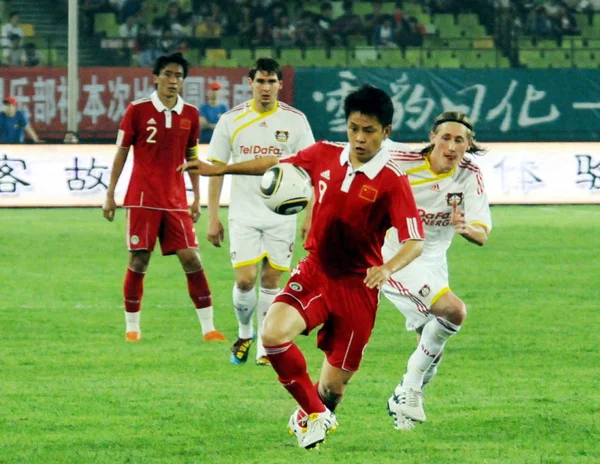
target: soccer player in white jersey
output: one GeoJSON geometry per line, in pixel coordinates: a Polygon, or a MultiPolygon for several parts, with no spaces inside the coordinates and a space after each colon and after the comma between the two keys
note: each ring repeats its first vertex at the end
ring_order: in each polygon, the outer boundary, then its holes
{"type": "MultiPolygon", "coordinates": [[[[242,364],[246,362],[255,336],[259,331],[267,311],[278,293],[282,273],[289,270],[296,234],[296,216],[279,216],[266,207],[260,195],[260,176],[237,176],[233,179],[229,215],[230,256],[235,275],[235,283],[233,289],[233,304],[239,327],[238,339],[231,348],[231,363],[242,364]],[[261,265],[260,286],[257,299],[255,288],[259,264],[261,265]],[[253,313],[257,306],[257,324],[256,333],[253,325],[253,313]]],[[[294,108],[278,100],[278,94],[283,86],[282,74],[279,64],[271,58],[259,58],[249,72],[249,84],[252,89],[253,99],[235,107],[220,118],[210,143],[208,157],[209,161],[222,163],[246,161],[265,156],[286,157],[314,144],[315,140],[305,115],[294,108]]],[[[219,201],[223,184],[223,177],[214,177],[210,179],[208,206],[209,216],[207,238],[215,247],[220,247],[224,237],[224,228],[219,218],[219,201]]],[[[259,336],[256,355],[256,365],[267,365],[269,362],[259,336]]],[[[309,216],[302,227],[303,235],[309,229],[309,216]]]]}
{"type": "MultiPolygon", "coordinates": [[[[409,177],[419,212],[425,228],[425,247],[420,257],[393,275],[382,288],[383,294],[406,316],[406,328],[417,332],[418,346],[409,359],[406,372],[388,402],[388,409],[397,429],[412,429],[415,422],[425,422],[422,388],[436,373],[446,341],[458,332],[466,317],[466,305],[450,290],[446,254],[456,233],[480,247],[485,244],[491,229],[491,216],[480,170],[465,153],[482,153],[482,149],[475,144],[473,126],[467,116],[459,112],[444,112],[436,118],[429,136],[430,144],[420,152],[411,152],[408,146],[388,141],[392,158],[409,177]]],[[[389,230],[382,251],[385,261],[400,249],[395,228],[389,230]]]]}

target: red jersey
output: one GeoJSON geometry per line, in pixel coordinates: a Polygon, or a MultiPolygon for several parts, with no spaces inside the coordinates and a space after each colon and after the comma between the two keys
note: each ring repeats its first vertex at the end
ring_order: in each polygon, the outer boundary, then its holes
{"type": "Polygon", "coordinates": [[[400,241],[411,239],[424,240],[423,227],[407,177],[391,159],[388,150],[384,147],[368,162],[354,170],[349,160],[350,145],[327,142],[319,142],[293,156],[281,160],[304,168],[310,175],[314,188],[315,199],[311,226],[305,247],[318,261],[327,276],[335,278],[351,275],[365,275],[368,268],[383,265],[381,250],[387,230],[391,227],[397,227],[400,241]]]}
{"type": "Polygon", "coordinates": [[[129,104],[122,120],[117,139],[117,145],[128,149],[132,144],[134,158],[133,169],[124,202],[125,207],[142,207],[169,210],[187,210],[188,206],[183,174],[177,172],[176,168],[187,160],[198,157],[192,150],[186,158],[188,150],[197,146],[199,135],[199,114],[195,107],[184,102],[179,95],[176,104],[171,111],[159,100],[157,93],[153,92],[149,98],[140,99],[129,104]]]}

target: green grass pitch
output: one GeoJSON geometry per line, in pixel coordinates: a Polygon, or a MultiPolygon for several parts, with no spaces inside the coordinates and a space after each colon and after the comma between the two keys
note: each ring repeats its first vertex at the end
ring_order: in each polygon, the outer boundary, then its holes
{"type": "MultiPolygon", "coordinates": [[[[600,463],[599,267],[598,263],[600,212],[597,206],[549,207],[493,207],[494,230],[487,245],[481,249],[457,237],[449,256],[452,289],[468,304],[469,315],[461,334],[450,342],[438,375],[424,393],[428,421],[411,432],[396,432],[384,406],[399,378],[416,341],[403,330],[404,318],[383,299],[374,333],[359,372],[354,378],[338,411],[340,426],[319,451],[309,453],[297,447],[285,426],[295,404],[278,382],[272,369],[253,365],[231,366],[228,359],[229,344],[202,343],[200,330],[177,259],[154,254],[146,279],[142,313],[143,341],[138,344],[125,343],[122,303],[122,282],[126,264],[123,209],[118,211],[115,223],[103,221],[100,209],[0,210],[0,463],[329,463],[600,463]]],[[[204,240],[206,212],[197,227],[204,265],[213,291],[217,327],[234,341],[237,327],[231,305],[232,276],[227,247],[217,250],[204,240]]],[[[298,339],[315,379],[323,356],[314,346],[314,334],[298,339]]]]}

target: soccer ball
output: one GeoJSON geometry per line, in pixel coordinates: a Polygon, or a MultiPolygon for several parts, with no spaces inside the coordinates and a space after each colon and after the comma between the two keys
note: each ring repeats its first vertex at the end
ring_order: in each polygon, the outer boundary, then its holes
{"type": "Polygon", "coordinates": [[[312,196],[312,186],[310,177],[305,170],[290,163],[281,163],[268,169],[262,176],[260,190],[266,206],[275,213],[282,215],[294,215],[305,209],[312,196]]]}

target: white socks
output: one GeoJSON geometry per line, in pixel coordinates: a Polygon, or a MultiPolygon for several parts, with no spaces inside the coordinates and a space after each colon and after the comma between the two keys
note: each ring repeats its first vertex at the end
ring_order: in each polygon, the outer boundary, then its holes
{"type": "Polygon", "coordinates": [[[215,330],[213,315],[214,311],[212,306],[196,309],[197,314],[201,325],[203,336],[207,333],[215,330]]]}
{"type": "Polygon", "coordinates": [[[129,312],[125,311],[126,328],[126,332],[135,332],[140,333],[140,319],[141,311],[133,312],[129,312]]]}
{"type": "Polygon", "coordinates": [[[246,339],[254,338],[253,319],[252,317],[257,301],[256,293],[254,288],[248,291],[242,291],[234,283],[232,296],[234,309],[239,326],[238,333],[239,338],[246,339]]]}
{"type": "Polygon", "coordinates": [[[405,388],[412,388],[416,390],[421,390],[425,374],[443,350],[448,339],[460,330],[460,326],[454,324],[444,319],[437,318],[425,324],[418,347],[409,359],[406,373],[402,383],[405,388]]]}
{"type": "Polygon", "coordinates": [[[260,335],[260,331],[262,328],[263,322],[268,310],[276,296],[280,293],[280,288],[273,289],[260,287],[257,308],[257,327],[258,331],[257,344],[257,350],[256,357],[257,359],[266,355],[260,335]]]}

